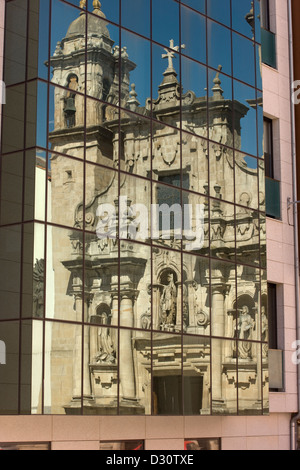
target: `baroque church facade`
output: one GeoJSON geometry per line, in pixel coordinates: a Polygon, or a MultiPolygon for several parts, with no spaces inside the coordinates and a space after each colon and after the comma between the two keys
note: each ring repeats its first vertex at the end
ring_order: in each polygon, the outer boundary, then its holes
{"type": "Polygon", "coordinates": [[[258,189],[264,176],[262,164],[251,165],[251,159],[238,150],[243,120],[250,109],[261,104],[249,101],[249,106],[226,97],[222,88],[221,66],[203,96],[197,96],[193,90],[183,93],[178,73],[178,48],[170,37],[170,47],[161,52],[165,67],[159,87],[143,104],[139,102],[138,88],[131,82],[131,73],[140,66],[130,59],[130,51],[125,44],[120,47],[112,40],[100,3],[95,1],[93,15],[82,12],[70,25],[66,35],[58,44],[49,62],[53,71],[54,127],[49,137],[51,145],[51,215],[54,222],[61,220],[70,230],[51,229],[51,259],[46,276],[53,278],[53,319],[81,323],[67,334],[59,322],[54,322],[49,333],[49,412],[56,414],[112,414],[237,414],[261,414],[268,411],[268,342],[266,280],[262,276],[265,254],[264,192],[258,189]],[[153,207],[162,209],[162,205],[171,209],[156,218],[156,236],[153,238],[153,207]],[[165,232],[165,214],[170,218],[170,231],[165,232]],[[184,219],[187,231],[177,230],[184,219]]]}

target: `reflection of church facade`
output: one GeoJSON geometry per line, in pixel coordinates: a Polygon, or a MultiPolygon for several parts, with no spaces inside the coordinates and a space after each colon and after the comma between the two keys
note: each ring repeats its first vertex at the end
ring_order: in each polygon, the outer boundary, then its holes
{"type": "Polygon", "coordinates": [[[263,210],[264,196],[257,189],[259,168],[252,168],[242,154],[230,150],[233,140],[240,139],[242,121],[249,110],[239,102],[227,100],[223,92],[219,72],[209,87],[213,94],[208,99],[196,96],[192,90],[182,94],[175,67],[175,49],[173,43],[165,56],[167,65],[155,98],[147,100],[143,108],[138,100],[138,92],[130,81],[130,73],[138,66],[130,60],[130,51],[114,45],[96,1],[96,9],[88,21],[88,38],[85,44],[85,15],[81,14],[71,25],[65,38],[59,43],[51,60],[55,90],[55,125],[50,137],[53,152],[51,162],[51,209],[53,220],[58,217],[63,199],[66,224],[75,227],[70,233],[53,234],[54,318],[79,322],[84,314],[85,327],[76,328],[76,337],[63,338],[59,331],[60,325],[53,326],[50,364],[51,376],[52,413],[75,414],[82,403],[87,414],[114,414],[118,403],[120,414],[172,414],[176,408],[182,414],[237,413],[237,396],[240,409],[249,414],[263,413],[268,407],[267,351],[262,341],[267,341],[266,296],[259,261],[264,254],[265,225],[258,209],[263,210]],[[197,206],[202,208],[201,242],[194,250],[188,251],[193,239],[165,239],[159,222],[160,237],[151,244],[151,220],[143,243],[126,238],[119,240],[111,236],[111,230],[118,229],[118,198],[127,196],[129,222],[133,225],[137,215],[133,209],[138,203],[150,209],[150,204],[189,204],[189,226],[197,239],[197,206]],[[99,207],[103,204],[114,204],[116,217],[105,227],[105,215],[99,221],[99,207]],[[58,153],[70,155],[78,159],[62,158],[58,153]],[[85,79],[89,98],[83,96],[85,79]],[[86,163],[83,168],[80,159],[85,152],[86,163]],[[69,365],[61,375],[62,366],[67,360],[69,365]],[[104,236],[99,237],[99,225],[104,229],[104,236]],[[151,107],[155,121],[149,120],[151,107]],[[119,104],[125,109],[118,114],[119,104]],[[180,118],[184,132],[180,132],[180,118]]]}

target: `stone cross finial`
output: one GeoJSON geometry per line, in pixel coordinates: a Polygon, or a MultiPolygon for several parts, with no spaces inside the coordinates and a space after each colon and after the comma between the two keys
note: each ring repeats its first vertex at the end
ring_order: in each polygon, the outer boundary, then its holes
{"type": "Polygon", "coordinates": [[[218,67],[218,71],[214,80],[214,83],[218,83],[220,82],[219,75],[220,77],[220,72],[221,72],[223,67],[221,66],[223,65],[219,65],[218,67]]]}
{"type": "MultiPolygon", "coordinates": [[[[167,58],[168,60],[168,69],[173,70],[174,70],[173,64],[173,60],[175,57],[175,52],[178,52],[179,50],[179,46],[174,46],[174,41],[172,38],[170,41],[170,49],[166,49],[165,47],[166,54],[162,54],[162,58],[164,59],[167,58]]],[[[181,48],[184,49],[186,45],[182,45],[181,48]]]]}

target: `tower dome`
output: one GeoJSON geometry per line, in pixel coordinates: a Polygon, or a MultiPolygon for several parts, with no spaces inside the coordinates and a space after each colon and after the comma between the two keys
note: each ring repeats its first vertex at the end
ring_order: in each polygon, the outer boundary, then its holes
{"type": "MultiPolygon", "coordinates": [[[[104,21],[99,21],[99,17],[103,19],[107,18],[101,10],[101,3],[97,0],[93,4],[94,7],[93,14],[88,16],[87,23],[88,35],[97,36],[103,36],[110,37],[109,32],[106,26],[107,23],[104,21]]],[[[79,37],[85,37],[86,33],[86,11],[81,12],[79,17],[74,20],[70,25],[67,33],[65,39],[69,39],[79,37]]]]}

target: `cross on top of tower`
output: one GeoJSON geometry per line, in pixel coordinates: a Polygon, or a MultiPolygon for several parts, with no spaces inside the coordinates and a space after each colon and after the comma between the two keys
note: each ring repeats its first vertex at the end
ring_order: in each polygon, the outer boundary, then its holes
{"type": "MultiPolygon", "coordinates": [[[[179,46],[174,46],[174,41],[172,38],[170,41],[170,47],[169,49],[165,48],[164,49],[166,52],[166,54],[162,54],[162,58],[164,59],[167,58],[168,60],[168,70],[174,70],[173,64],[173,60],[175,57],[175,52],[178,52],[179,50],[179,46]]],[[[184,49],[186,45],[182,45],[181,48],[184,49]]]]}

